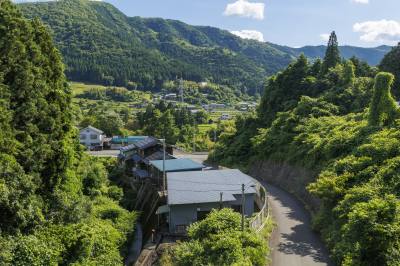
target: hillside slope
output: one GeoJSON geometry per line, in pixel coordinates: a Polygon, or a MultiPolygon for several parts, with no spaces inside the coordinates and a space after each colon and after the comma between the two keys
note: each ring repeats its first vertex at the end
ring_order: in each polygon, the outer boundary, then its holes
{"type": "Polygon", "coordinates": [[[196,81],[207,80],[237,88],[247,87],[252,93],[261,88],[265,77],[274,73],[286,65],[292,60],[292,56],[271,46],[253,41],[241,39],[225,31],[209,27],[193,27],[178,21],[158,19],[129,18],[110,4],[80,0],[67,0],[63,1],[23,4],[19,5],[22,12],[29,18],[38,17],[53,30],[56,44],[63,54],[67,69],[66,74],[70,79],[119,85],[126,85],[130,81],[138,83],[139,87],[146,88],[159,88],[163,81],[183,75],[184,79],[196,81]]]}
{"type": "MultiPolygon", "coordinates": [[[[179,21],[154,18],[128,17],[108,3],[83,0],[65,0],[61,1],[19,4],[20,9],[27,18],[39,18],[52,29],[56,44],[62,53],[67,66],[66,73],[70,80],[125,86],[130,82],[140,89],[159,89],[165,80],[173,80],[178,76],[197,82],[207,80],[234,88],[238,93],[246,91],[251,94],[261,91],[266,76],[270,76],[285,67],[302,52],[312,58],[323,56],[325,47],[305,47],[297,49],[273,44],[241,39],[228,31],[206,26],[192,26],[179,21]]],[[[372,49],[352,47],[343,47],[345,58],[355,55],[374,65],[382,58],[388,47],[383,47],[372,49]]]]}

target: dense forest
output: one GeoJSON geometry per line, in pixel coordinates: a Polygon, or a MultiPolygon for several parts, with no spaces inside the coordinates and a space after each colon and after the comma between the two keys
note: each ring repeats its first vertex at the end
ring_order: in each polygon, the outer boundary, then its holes
{"type": "Polygon", "coordinates": [[[137,214],[123,208],[124,196],[123,190],[108,179],[113,171],[116,162],[90,158],[82,152],[76,136],[71,105],[71,91],[64,75],[64,69],[59,52],[55,47],[46,27],[37,20],[29,21],[25,20],[11,1],[0,1],[0,179],[0,265],[123,265],[123,258],[127,251],[127,245],[134,229],[137,214]]]}
{"type": "MultiPolygon", "coordinates": [[[[266,76],[270,76],[288,65],[292,59],[304,53],[311,58],[316,58],[322,55],[324,47],[306,47],[297,49],[266,43],[242,39],[225,30],[202,26],[191,26],[179,21],[153,18],[128,17],[111,5],[103,2],[82,0],[65,0],[47,2],[22,4],[18,6],[27,18],[38,17],[51,28],[57,46],[63,55],[66,66],[66,75],[70,80],[90,82],[99,84],[132,87],[149,90],[161,89],[163,82],[182,77],[186,80],[198,82],[206,81],[225,86],[237,93],[243,92],[253,95],[261,91],[266,76]]],[[[343,47],[345,57],[356,56],[375,65],[383,56],[390,47],[369,48],[343,47]]]]}
{"type": "Polygon", "coordinates": [[[400,110],[394,97],[400,95],[394,80],[399,80],[399,56],[400,46],[393,49],[384,59],[378,68],[370,67],[356,59],[342,60],[339,52],[336,35],[332,33],[324,60],[311,63],[303,55],[285,69],[269,79],[257,113],[237,120],[235,131],[222,135],[210,159],[231,166],[235,165],[250,168],[258,161],[283,162],[287,165],[307,170],[307,173],[315,173],[311,182],[304,184],[310,193],[320,199],[321,204],[314,218],[314,228],[321,233],[329,248],[334,261],[339,265],[400,265],[400,180],[399,171],[400,149],[399,134],[400,110]]]}

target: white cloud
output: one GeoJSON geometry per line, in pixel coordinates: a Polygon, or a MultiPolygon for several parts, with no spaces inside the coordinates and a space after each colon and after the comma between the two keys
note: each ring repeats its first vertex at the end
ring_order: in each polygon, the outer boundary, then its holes
{"type": "Polygon", "coordinates": [[[331,34],[325,33],[324,34],[320,34],[320,38],[324,41],[327,41],[325,42],[329,41],[330,35],[331,34]]]}
{"type": "Polygon", "coordinates": [[[227,5],[223,14],[226,16],[237,16],[253,18],[255,19],[262,20],[264,19],[264,14],[265,4],[263,3],[253,3],[249,2],[246,0],[238,0],[235,2],[227,5]]]}
{"type": "Polygon", "coordinates": [[[251,39],[256,40],[262,42],[264,42],[264,38],[263,33],[260,32],[255,30],[242,30],[238,31],[231,31],[231,33],[244,39],[251,39]]]}
{"type": "Polygon", "coordinates": [[[361,4],[369,4],[369,0],[351,0],[351,2],[361,4]]]}
{"type": "Polygon", "coordinates": [[[396,21],[392,20],[387,20],[383,19],[378,21],[368,21],[354,24],[353,27],[354,32],[361,32],[360,40],[367,42],[377,42],[391,45],[395,45],[400,39],[400,23],[396,21]]]}

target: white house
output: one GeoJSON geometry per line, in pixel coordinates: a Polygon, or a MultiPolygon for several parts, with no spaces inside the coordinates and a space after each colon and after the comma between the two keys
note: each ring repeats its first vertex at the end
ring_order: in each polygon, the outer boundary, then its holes
{"type": "Polygon", "coordinates": [[[103,131],[100,130],[91,126],[86,127],[80,130],[80,143],[85,146],[89,148],[102,148],[104,143],[105,137],[106,137],[103,131]]]}

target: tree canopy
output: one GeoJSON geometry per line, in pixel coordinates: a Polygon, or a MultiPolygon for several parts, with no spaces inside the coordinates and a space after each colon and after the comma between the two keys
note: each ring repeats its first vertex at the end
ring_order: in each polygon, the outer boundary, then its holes
{"type": "MultiPolygon", "coordinates": [[[[301,188],[289,187],[299,196],[305,196],[298,191],[307,191],[321,200],[314,219],[314,228],[321,233],[337,265],[398,265],[400,261],[400,204],[398,164],[399,158],[399,115],[398,107],[391,94],[394,75],[382,71],[373,78],[375,71],[354,58],[348,61],[340,62],[334,48],[326,52],[329,63],[323,62],[330,69],[320,69],[318,61],[313,64],[297,62],[293,63],[285,70],[272,77],[266,85],[265,92],[256,115],[236,120],[236,128],[230,134],[220,138],[209,158],[229,166],[251,167],[255,162],[260,161],[275,165],[285,165],[285,172],[289,168],[300,169],[310,175],[306,181],[297,176],[296,184],[302,184],[301,188]]],[[[337,46],[334,35],[331,39],[332,47],[337,46]]]]}
{"type": "Polygon", "coordinates": [[[77,133],[72,120],[71,91],[66,81],[61,57],[45,27],[37,20],[29,21],[23,18],[11,1],[0,1],[0,174],[0,265],[7,265],[122,265],[126,242],[133,230],[136,214],[121,207],[116,196],[120,190],[108,180],[108,173],[102,161],[91,158],[83,154],[78,142],[77,133]]]}

